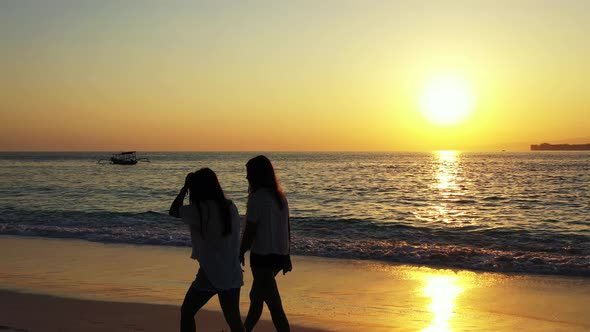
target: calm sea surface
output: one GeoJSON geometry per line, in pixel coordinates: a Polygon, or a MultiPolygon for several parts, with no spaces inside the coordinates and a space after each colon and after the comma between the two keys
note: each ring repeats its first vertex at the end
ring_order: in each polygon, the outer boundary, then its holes
{"type": "MultiPolygon", "coordinates": [[[[590,152],[574,152],[472,153],[435,152],[431,153],[269,153],[291,206],[293,254],[343,258],[364,259],[503,272],[539,273],[590,277],[590,152]]],[[[202,167],[209,167],[216,171],[227,195],[236,202],[241,214],[245,213],[247,186],[244,163],[256,153],[167,153],[143,152],[138,157],[148,157],[152,162],[128,166],[96,164],[98,159],[109,157],[108,153],[0,153],[0,234],[83,239],[98,242],[189,246],[189,234],[182,224],[167,215],[167,211],[183,182],[186,173],[202,167]]]]}

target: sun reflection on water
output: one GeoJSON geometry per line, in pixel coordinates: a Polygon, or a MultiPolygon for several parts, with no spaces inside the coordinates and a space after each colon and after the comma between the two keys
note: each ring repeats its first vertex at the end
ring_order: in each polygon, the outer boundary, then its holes
{"type": "Polygon", "coordinates": [[[428,307],[428,309],[434,316],[431,325],[421,331],[425,332],[450,332],[453,330],[450,326],[450,320],[454,315],[455,299],[464,289],[458,285],[458,277],[449,275],[436,275],[425,278],[426,285],[422,290],[424,295],[431,298],[431,302],[428,307]]]}
{"type": "Polygon", "coordinates": [[[458,187],[456,175],[458,168],[458,151],[437,151],[436,154],[438,161],[437,165],[436,178],[439,182],[435,185],[440,190],[443,195],[447,194],[454,189],[457,189],[458,187]]]}
{"type": "Polygon", "coordinates": [[[460,199],[463,194],[460,180],[457,175],[460,170],[459,158],[460,151],[444,150],[435,152],[434,173],[435,180],[430,187],[437,192],[438,197],[437,202],[432,208],[430,212],[431,218],[441,221],[448,224],[454,221],[453,217],[459,215],[461,212],[449,206],[453,201],[460,199]]]}

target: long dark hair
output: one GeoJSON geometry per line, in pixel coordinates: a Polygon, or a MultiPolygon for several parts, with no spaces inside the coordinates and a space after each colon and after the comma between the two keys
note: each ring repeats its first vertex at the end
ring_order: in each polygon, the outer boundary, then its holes
{"type": "Polygon", "coordinates": [[[203,168],[193,173],[192,173],[188,181],[189,197],[190,202],[196,206],[199,212],[199,216],[201,217],[200,230],[201,236],[205,236],[203,232],[203,224],[202,213],[199,202],[210,200],[215,201],[223,223],[223,235],[231,234],[231,215],[229,202],[225,196],[215,173],[209,168],[203,168]]]}
{"type": "Polygon", "coordinates": [[[280,185],[271,162],[266,156],[260,155],[249,160],[246,165],[247,171],[247,177],[250,185],[249,192],[249,197],[258,190],[264,188],[270,189],[273,193],[279,205],[280,209],[283,209],[285,202],[285,195],[280,185]]]}

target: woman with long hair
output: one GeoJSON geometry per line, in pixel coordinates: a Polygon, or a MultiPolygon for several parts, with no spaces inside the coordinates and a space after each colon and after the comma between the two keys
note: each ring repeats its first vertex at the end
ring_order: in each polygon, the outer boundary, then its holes
{"type": "Polygon", "coordinates": [[[240,249],[240,261],[244,266],[244,253],[250,249],[250,264],[253,276],[253,282],[250,294],[250,305],[247,317],[244,323],[246,331],[251,331],[260,318],[265,302],[268,307],[276,330],[281,332],[290,330],[289,323],[285,314],[275,277],[281,269],[284,274],[292,270],[290,255],[290,226],[288,201],[280,186],[273,167],[270,161],[267,157],[260,155],[248,161],[246,165],[249,188],[245,228],[240,249]]]}
{"type": "Polygon", "coordinates": [[[194,317],[200,308],[206,304],[211,297],[217,294],[225,319],[232,332],[244,331],[239,309],[240,288],[243,284],[243,276],[239,258],[239,248],[240,218],[237,208],[234,203],[226,198],[215,173],[210,168],[203,168],[186,176],[185,183],[170,208],[169,214],[178,218],[182,218],[183,222],[189,225],[191,237],[192,249],[191,257],[199,262],[199,269],[195,279],[186,293],[181,309],[180,332],[195,332],[196,328],[194,317]],[[190,204],[182,205],[188,191],[190,204]]]}

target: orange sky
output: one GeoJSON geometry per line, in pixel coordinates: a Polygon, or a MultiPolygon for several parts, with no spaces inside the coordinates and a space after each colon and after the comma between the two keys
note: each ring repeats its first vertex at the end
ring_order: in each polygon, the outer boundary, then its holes
{"type": "Polygon", "coordinates": [[[162,151],[271,150],[294,151],[417,151],[443,149],[479,150],[528,149],[527,144],[590,137],[590,44],[588,40],[590,3],[570,1],[502,1],[484,4],[463,1],[439,2],[387,1],[333,1],[223,3],[214,1],[188,5],[185,1],[128,3],[112,1],[82,3],[62,1],[48,3],[20,1],[0,4],[0,65],[4,74],[0,81],[0,151],[112,151],[125,150],[162,151]],[[419,98],[427,81],[441,73],[452,73],[468,81],[476,104],[464,120],[448,126],[435,125],[420,111],[419,98]]]}

